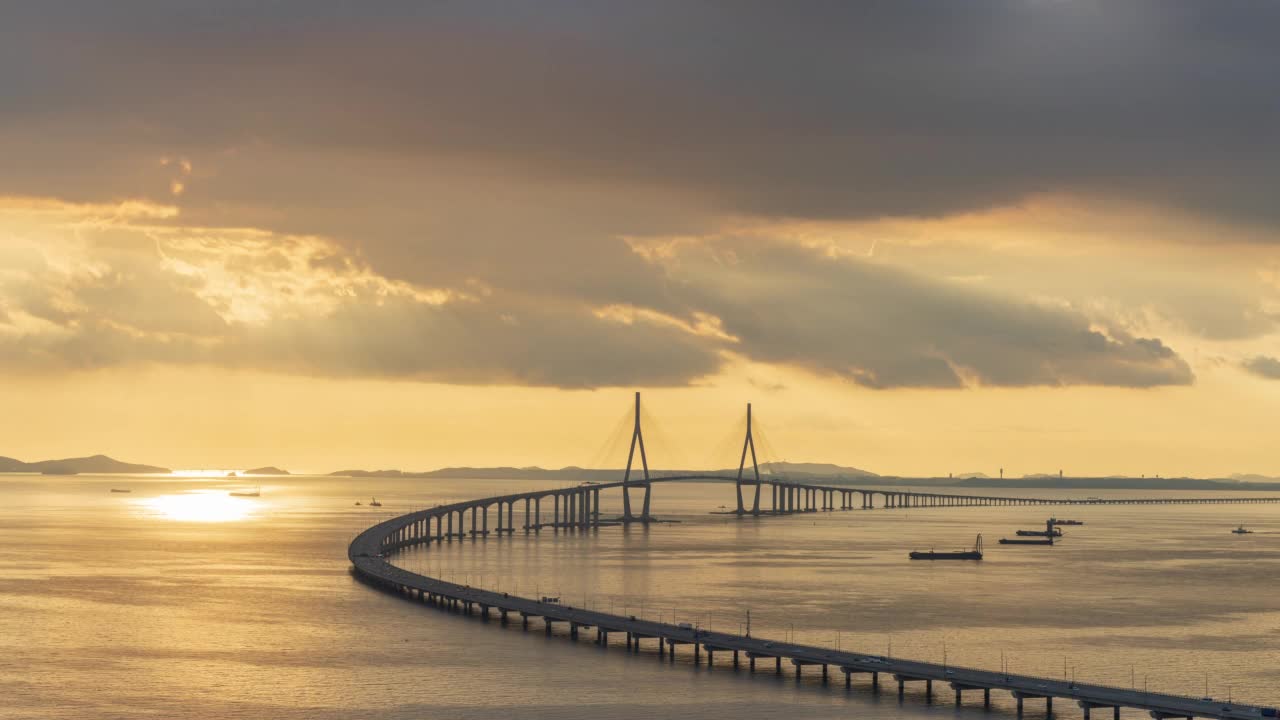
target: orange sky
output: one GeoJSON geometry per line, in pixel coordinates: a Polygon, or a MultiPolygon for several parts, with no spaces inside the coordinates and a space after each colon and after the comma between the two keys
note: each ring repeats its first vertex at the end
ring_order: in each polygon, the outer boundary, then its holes
{"type": "Polygon", "coordinates": [[[1157,2],[1106,10],[1087,3],[977,3],[930,20],[901,6],[813,8],[812,14],[742,6],[731,19],[681,6],[599,10],[551,3],[535,14],[495,13],[480,6],[360,9],[322,2],[205,13],[191,7],[76,15],[33,5],[0,31],[0,45],[27,57],[0,70],[0,455],[29,459],[96,453],[176,467],[280,465],[293,469],[623,463],[599,453],[637,388],[669,441],[655,465],[731,466],[736,450],[718,454],[751,400],[781,460],[837,462],[887,474],[1020,473],[1211,475],[1280,472],[1265,434],[1279,392],[1276,116],[1269,8],[1215,7],[1212,24],[1157,2]]]}

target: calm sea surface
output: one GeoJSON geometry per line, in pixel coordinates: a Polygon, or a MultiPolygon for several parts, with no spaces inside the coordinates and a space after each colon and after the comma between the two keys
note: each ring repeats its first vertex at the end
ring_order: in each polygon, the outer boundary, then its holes
{"type": "MultiPolygon", "coordinates": [[[[344,549],[353,535],[378,519],[438,503],[549,486],[521,481],[262,478],[261,498],[231,498],[227,490],[246,488],[244,479],[0,476],[0,718],[685,718],[869,717],[873,718],[986,717],[978,707],[952,708],[949,694],[927,707],[921,697],[872,694],[863,679],[848,693],[841,684],[734,672],[727,664],[694,669],[683,647],[674,664],[659,660],[650,648],[638,656],[542,633],[451,615],[373,591],[350,578],[344,549]],[[385,503],[380,509],[353,505],[373,496],[385,503]]],[[[1280,705],[1280,505],[955,508],[836,512],[744,521],[707,514],[734,501],[732,484],[655,485],[654,513],[681,523],[574,535],[551,533],[439,545],[397,556],[403,567],[510,592],[561,596],[564,602],[735,631],[750,617],[753,635],[995,669],[1005,660],[1012,671],[1192,694],[1280,705]],[[1054,547],[999,547],[997,538],[1041,524],[1051,514],[1087,521],[1054,547]],[[979,532],[987,539],[987,559],[980,563],[909,562],[908,550],[968,546],[979,532]],[[1238,537],[1228,531],[1242,522],[1257,533],[1238,537]]],[[[1012,704],[997,692],[997,717],[1012,717],[1012,704]]],[[[1057,715],[1077,719],[1080,711],[1062,702],[1057,715]]],[[[605,512],[618,512],[617,494],[606,498],[605,512]]]]}

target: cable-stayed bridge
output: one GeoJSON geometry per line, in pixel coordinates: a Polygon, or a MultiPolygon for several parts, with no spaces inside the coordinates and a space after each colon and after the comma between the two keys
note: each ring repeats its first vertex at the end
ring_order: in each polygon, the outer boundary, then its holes
{"type": "Polygon", "coordinates": [[[531,619],[540,620],[548,636],[558,624],[574,639],[594,628],[597,643],[609,646],[611,634],[625,636],[627,652],[640,652],[644,641],[653,642],[660,657],[674,657],[678,646],[687,646],[695,663],[713,664],[716,653],[731,654],[735,670],[745,662],[752,673],[761,659],[780,675],[785,662],[798,680],[807,666],[816,669],[825,683],[833,671],[843,674],[846,688],[851,688],[855,677],[869,677],[871,690],[879,691],[882,674],[896,683],[900,700],[909,684],[923,684],[927,703],[933,700],[935,683],[952,689],[958,707],[966,692],[982,692],[983,706],[990,709],[992,690],[1011,693],[1021,718],[1026,700],[1042,701],[1047,715],[1052,715],[1054,700],[1073,702],[1086,720],[1094,710],[1110,710],[1115,720],[1121,720],[1121,709],[1141,710],[1156,720],[1203,717],[1221,720],[1272,720],[1277,709],[1250,704],[1022,675],[771,640],[744,634],[713,632],[687,624],[668,623],[574,607],[552,598],[530,598],[450,582],[401,569],[388,560],[403,548],[486,538],[490,534],[536,533],[547,527],[578,534],[620,524],[657,522],[651,502],[655,483],[701,480],[735,484],[737,507],[728,513],[744,520],[820,511],[1009,505],[1148,504],[1228,502],[1280,502],[1280,497],[1075,499],[967,495],[793,482],[759,472],[750,405],[738,472],[732,475],[710,473],[661,476],[650,471],[641,422],[640,396],[637,392],[628,459],[622,480],[480,498],[405,514],[372,526],[354,538],[347,551],[355,575],[366,583],[416,601],[489,620],[493,612],[504,624],[517,617],[527,631],[531,619]],[[601,517],[601,493],[621,491],[624,511],[620,517],[601,517]],[[643,491],[639,513],[635,513],[631,493],[643,491]],[[488,517],[497,510],[492,529],[488,517]]]}

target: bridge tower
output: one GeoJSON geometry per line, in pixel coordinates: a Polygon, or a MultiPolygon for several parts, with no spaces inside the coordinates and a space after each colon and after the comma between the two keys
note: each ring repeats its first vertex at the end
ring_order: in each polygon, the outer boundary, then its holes
{"type": "Polygon", "coordinates": [[[624,507],[623,522],[641,521],[646,523],[650,521],[650,506],[651,486],[649,472],[641,427],[640,412],[640,394],[638,390],[635,394],[635,404],[634,427],[623,483],[623,501],[624,507]],[[644,485],[644,496],[641,516],[637,517],[632,514],[630,492],[632,485],[644,485]],[[641,464],[644,480],[632,483],[630,478],[637,446],[639,447],[641,464]]]}
{"type": "Polygon", "coordinates": [[[755,447],[752,432],[752,405],[748,402],[747,407],[746,434],[736,482],[737,498],[737,515],[745,514],[742,489],[744,484],[755,485],[754,497],[751,514],[756,516],[760,515],[760,489],[761,485],[755,447]],[[743,478],[745,467],[745,461],[748,449],[750,450],[753,468],[754,481],[749,480],[744,483],[743,478]]]}

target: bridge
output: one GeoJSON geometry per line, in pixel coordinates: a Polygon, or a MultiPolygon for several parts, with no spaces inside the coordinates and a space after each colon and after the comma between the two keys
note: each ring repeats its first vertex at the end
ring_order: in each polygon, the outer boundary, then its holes
{"type": "MultiPolygon", "coordinates": [[[[669,623],[575,607],[547,598],[531,598],[451,582],[407,571],[387,560],[402,548],[482,538],[490,533],[489,511],[496,507],[495,533],[516,533],[516,505],[522,505],[522,532],[529,533],[548,527],[583,533],[618,524],[657,522],[650,512],[653,483],[687,481],[736,482],[739,504],[733,514],[744,517],[836,510],[834,499],[840,497],[840,510],[870,509],[874,495],[883,496],[882,508],[1012,504],[1098,504],[1096,500],[989,497],[813,485],[761,478],[753,454],[753,475],[744,478],[745,458],[752,441],[750,422],[738,477],[709,474],[650,476],[643,444],[637,392],[636,418],[629,461],[622,480],[480,498],[413,512],[378,523],[359,534],[347,548],[354,575],[363,582],[415,601],[505,624],[518,618],[524,630],[538,620],[547,635],[560,623],[576,641],[587,631],[595,630],[595,642],[608,646],[610,635],[626,635],[626,651],[639,653],[647,640],[661,657],[675,657],[678,647],[687,646],[695,663],[714,664],[716,653],[731,656],[733,668],[755,672],[760,660],[776,674],[791,672],[799,680],[807,667],[819,672],[824,683],[837,671],[849,689],[855,676],[869,678],[872,689],[879,691],[882,676],[895,683],[901,700],[908,684],[924,684],[926,701],[933,701],[935,685],[952,690],[957,707],[967,692],[981,692],[983,707],[990,708],[992,689],[1012,694],[1021,718],[1026,700],[1041,702],[1047,714],[1052,714],[1054,700],[1076,703],[1087,720],[1093,710],[1109,710],[1119,720],[1122,707],[1145,711],[1155,720],[1196,717],[1223,720],[1256,720],[1277,717],[1275,708],[955,666],[766,639],[744,634],[714,632],[687,624],[669,623]],[[624,508],[621,518],[600,518],[600,493],[620,489],[624,508]],[[629,494],[639,487],[645,491],[640,515],[633,514],[629,494]],[[772,507],[762,509],[760,487],[771,485],[772,507]],[[632,460],[639,447],[641,477],[631,481],[632,460]],[[754,488],[751,509],[744,506],[744,487],[754,488]],[[547,502],[549,515],[544,523],[542,503],[547,502]],[[856,505],[852,493],[862,494],[856,505]]],[[[1125,502],[1167,502],[1163,498],[1125,502]]]]}

